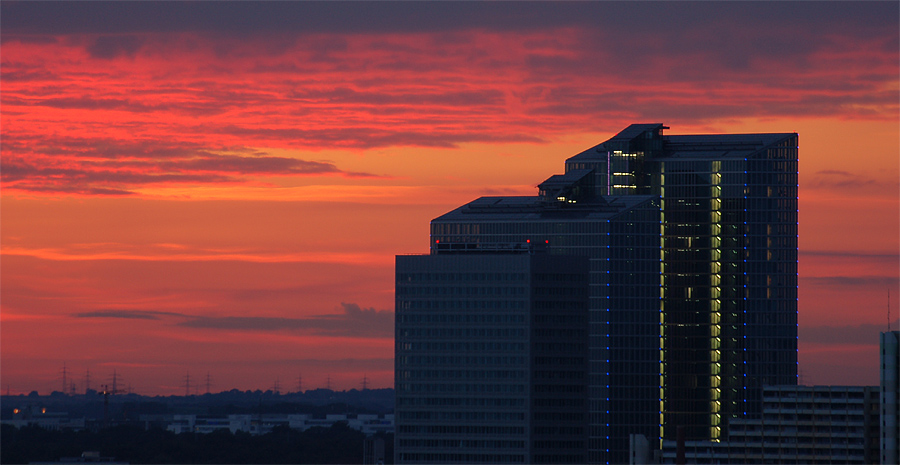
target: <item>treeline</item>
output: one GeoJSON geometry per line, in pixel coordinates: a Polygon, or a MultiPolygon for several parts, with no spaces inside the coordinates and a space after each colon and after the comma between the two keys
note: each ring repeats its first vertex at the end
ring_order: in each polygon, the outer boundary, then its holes
{"type": "MultiPolygon", "coordinates": [[[[329,428],[313,428],[303,432],[279,425],[269,434],[254,436],[244,432],[231,433],[227,430],[204,434],[176,434],[157,428],[147,430],[132,426],[117,426],[95,432],[66,430],[54,431],[34,426],[19,428],[8,425],[0,425],[0,464],[26,464],[30,462],[52,462],[64,457],[80,457],[84,451],[97,451],[104,457],[113,457],[116,461],[134,464],[241,464],[260,463],[277,464],[284,463],[307,464],[362,464],[366,434],[348,427],[346,423],[337,423],[329,428]]],[[[393,434],[374,436],[384,440],[385,452],[385,463],[393,463],[393,434]]]]}
{"type": "MultiPolygon", "coordinates": [[[[364,390],[336,391],[321,389],[282,394],[269,391],[239,391],[235,389],[214,394],[183,396],[143,396],[135,394],[112,395],[107,398],[110,420],[138,420],[140,414],[183,414],[216,415],[242,413],[262,414],[267,413],[287,414],[294,413],[304,413],[322,415],[330,413],[349,414],[370,413],[381,414],[392,413],[394,406],[394,390],[389,388],[364,390]]],[[[30,395],[0,396],[0,419],[13,419],[13,409],[23,409],[29,407],[46,407],[49,412],[66,412],[71,417],[85,417],[89,419],[101,419],[104,414],[104,398],[95,391],[91,391],[87,394],[68,395],[58,392],[42,396],[33,391],[30,395]]]]}

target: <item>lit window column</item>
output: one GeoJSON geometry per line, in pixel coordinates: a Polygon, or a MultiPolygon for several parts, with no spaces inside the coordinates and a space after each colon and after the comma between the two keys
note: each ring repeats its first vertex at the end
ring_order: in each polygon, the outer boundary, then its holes
{"type": "Polygon", "coordinates": [[[710,210],[710,220],[711,226],[710,237],[710,353],[710,437],[712,441],[717,442],[721,441],[721,398],[722,394],[721,377],[721,261],[721,177],[719,160],[711,163],[710,210]]]}

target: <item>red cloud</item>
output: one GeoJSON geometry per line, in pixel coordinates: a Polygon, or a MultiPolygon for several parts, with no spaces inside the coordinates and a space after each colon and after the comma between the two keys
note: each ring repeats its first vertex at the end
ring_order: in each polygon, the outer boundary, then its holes
{"type": "Polygon", "coordinates": [[[837,116],[894,121],[898,115],[896,37],[880,30],[864,33],[854,30],[821,32],[801,26],[791,35],[775,37],[739,27],[721,43],[711,39],[720,26],[682,34],[675,28],[643,31],[640,37],[576,25],[491,32],[467,27],[437,32],[292,33],[238,35],[163,31],[126,34],[75,33],[42,41],[7,37],[2,64],[4,153],[11,175],[4,174],[5,187],[35,191],[128,192],[145,183],[243,183],[255,176],[366,175],[346,172],[327,162],[259,156],[245,147],[297,150],[366,149],[396,146],[451,147],[470,142],[543,142],[573,131],[616,130],[627,120],[677,120],[683,124],[702,123],[722,118],[837,116]]]}

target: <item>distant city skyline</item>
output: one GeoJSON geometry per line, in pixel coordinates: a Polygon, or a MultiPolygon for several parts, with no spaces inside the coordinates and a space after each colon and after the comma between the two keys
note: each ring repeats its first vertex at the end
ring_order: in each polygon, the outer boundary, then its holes
{"type": "Polygon", "coordinates": [[[640,3],[259,3],[3,2],[0,6],[0,118],[2,154],[0,216],[0,389],[14,393],[59,391],[63,364],[80,381],[89,369],[92,387],[108,383],[114,371],[139,394],[183,395],[185,375],[213,378],[216,390],[268,390],[277,381],[286,388],[302,373],[304,387],[358,388],[364,376],[372,389],[393,385],[394,255],[426,253],[429,221],[482,195],[536,195],[536,184],[568,158],[616,134],[625,122],[664,122],[681,134],[795,132],[799,133],[799,368],[801,384],[878,384],[878,333],[888,329],[888,293],[892,329],[900,328],[900,88],[898,5],[894,2],[640,3]]]}

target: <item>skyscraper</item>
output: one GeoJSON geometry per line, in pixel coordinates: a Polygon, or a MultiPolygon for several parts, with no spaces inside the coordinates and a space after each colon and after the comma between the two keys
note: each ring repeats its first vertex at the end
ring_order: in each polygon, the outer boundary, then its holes
{"type": "Polygon", "coordinates": [[[685,427],[687,439],[719,439],[730,418],[761,413],[760,390],[763,385],[788,385],[797,383],[797,308],[798,134],[664,135],[663,124],[634,124],[603,143],[566,160],[566,172],[592,169],[596,185],[605,187],[607,194],[648,194],[660,197],[663,275],[661,376],[664,382],[660,396],[663,436],[675,437],[675,427],[685,427]]]}
{"type": "Polygon", "coordinates": [[[396,459],[403,463],[585,463],[588,415],[587,401],[588,317],[588,261],[583,257],[549,255],[528,247],[397,257],[396,380],[396,459]]]}
{"type": "Polygon", "coordinates": [[[797,292],[797,134],[771,134],[667,136],[663,124],[634,124],[609,140],[566,160],[566,174],[552,176],[539,185],[538,197],[484,197],[431,221],[431,253],[468,252],[541,243],[549,253],[589,258],[588,460],[593,463],[627,461],[629,433],[643,434],[658,448],[662,437],[675,437],[675,428],[684,426],[688,439],[714,441],[721,438],[730,418],[758,415],[763,384],[796,384],[797,292]]]}

